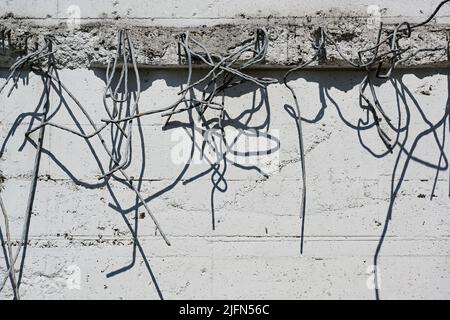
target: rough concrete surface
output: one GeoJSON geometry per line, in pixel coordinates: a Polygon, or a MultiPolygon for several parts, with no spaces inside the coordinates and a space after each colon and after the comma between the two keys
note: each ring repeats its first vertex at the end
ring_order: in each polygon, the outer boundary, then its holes
{"type": "MultiPolygon", "coordinates": [[[[0,25],[12,28],[14,37],[26,31],[53,34],[61,42],[57,57],[62,81],[69,87],[99,125],[106,114],[101,102],[106,80],[104,67],[114,51],[116,30],[127,26],[135,40],[139,65],[154,67],[141,69],[142,91],[139,108],[142,112],[170,105],[186,80],[186,70],[178,66],[175,36],[188,28],[214,51],[225,52],[240,44],[259,26],[265,26],[272,38],[266,63],[272,68],[252,70],[251,75],[276,78],[279,82],[268,87],[267,92],[249,84],[229,91],[225,98],[229,115],[247,123],[235,145],[236,156],[230,161],[218,189],[213,187],[217,178],[190,138],[193,134],[201,142],[198,130],[186,125],[193,121],[186,112],[174,117],[182,125],[163,131],[164,118],[155,114],[133,123],[132,161],[127,169],[173,244],[168,248],[141,206],[136,206],[136,195],[120,181],[103,182],[97,178],[109,162],[96,137],[88,141],[56,128],[47,128],[36,197],[31,220],[27,252],[22,275],[21,294],[24,299],[374,299],[372,284],[374,257],[378,259],[381,299],[450,299],[450,185],[448,164],[442,154],[448,155],[450,73],[442,57],[433,53],[404,67],[429,66],[425,69],[397,70],[392,80],[376,82],[377,95],[388,114],[402,130],[398,135],[389,130],[390,137],[399,142],[392,154],[386,151],[373,126],[367,125],[367,114],[359,105],[359,86],[364,73],[342,69],[332,49],[327,52],[334,70],[309,70],[296,74],[291,81],[303,110],[308,189],[303,256],[300,252],[301,233],[300,208],[302,185],[296,123],[290,113],[294,100],[282,82],[286,66],[298,63],[312,52],[309,38],[324,22],[348,54],[354,46],[368,46],[376,35],[365,26],[367,1],[343,1],[338,10],[334,1],[280,1],[277,7],[266,1],[207,1],[151,1],[94,1],[0,1],[3,15],[0,25]],[[65,22],[68,5],[78,4],[84,14],[80,29],[68,30],[65,22]],[[257,147],[248,154],[255,131],[260,131],[257,147]],[[185,164],[193,149],[195,161],[185,164]]],[[[43,92],[42,78],[24,71],[12,95],[0,94],[1,193],[11,220],[11,232],[17,249],[31,178],[37,133],[25,141],[24,134],[36,121],[34,111],[43,92]]],[[[389,24],[403,20],[420,21],[439,1],[378,1],[389,24]]],[[[62,98],[52,91],[51,110],[57,111],[52,121],[89,132],[88,121],[66,95],[62,98]]],[[[422,29],[410,40],[413,46],[443,45],[449,23],[448,7],[431,26],[422,29]]],[[[8,53],[1,62],[0,83],[5,82],[13,54],[8,53]]],[[[0,299],[13,298],[9,282],[0,299]]],[[[0,271],[6,268],[3,250],[0,260],[0,271]]],[[[196,68],[193,77],[198,78],[206,71],[196,68]]],[[[235,134],[232,124],[228,136],[235,134]]],[[[105,135],[111,143],[109,131],[105,135]]]]}

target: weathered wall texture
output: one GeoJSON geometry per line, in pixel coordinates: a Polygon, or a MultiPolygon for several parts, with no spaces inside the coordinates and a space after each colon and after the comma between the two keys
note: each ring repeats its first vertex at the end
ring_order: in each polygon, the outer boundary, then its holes
{"type": "MultiPolygon", "coordinates": [[[[366,126],[366,112],[359,107],[358,86],[364,75],[358,71],[313,69],[298,74],[292,80],[304,114],[308,199],[305,224],[304,255],[300,255],[300,208],[301,181],[296,121],[289,115],[294,101],[282,81],[285,65],[299,61],[303,49],[287,53],[289,34],[295,34],[296,26],[304,32],[309,22],[318,25],[329,22],[340,31],[335,17],[353,17],[341,27],[359,36],[366,34],[364,23],[368,1],[344,1],[338,10],[334,1],[0,1],[5,18],[0,23],[32,30],[57,30],[63,39],[67,6],[76,4],[82,9],[82,29],[68,34],[69,42],[84,34],[86,41],[77,46],[65,46],[60,78],[86,107],[97,123],[107,116],[101,103],[105,85],[105,69],[87,67],[104,63],[112,50],[89,60],[84,54],[94,49],[97,39],[113,44],[118,25],[136,25],[140,63],[154,66],[140,71],[143,84],[140,111],[169,106],[185,82],[186,69],[178,68],[173,37],[187,25],[204,38],[227,35],[222,41],[229,48],[256,26],[266,25],[279,36],[274,38],[269,57],[272,68],[251,71],[258,76],[274,77],[280,82],[268,87],[267,93],[250,85],[229,92],[226,100],[229,113],[246,125],[236,145],[236,151],[248,152],[255,129],[260,133],[257,150],[234,158],[236,164],[227,163],[224,179],[215,190],[213,182],[218,178],[211,171],[200,175],[211,167],[205,160],[198,159],[198,144],[202,144],[197,132],[189,126],[162,130],[164,121],[159,115],[143,117],[133,132],[133,160],[127,170],[139,186],[172,243],[168,248],[155,230],[155,226],[142,207],[136,208],[135,194],[117,180],[107,185],[98,179],[100,167],[108,167],[107,157],[96,136],[89,142],[55,128],[47,128],[20,294],[23,298],[219,299],[219,298],[272,298],[272,299],[373,299],[376,296],[371,286],[373,257],[378,256],[381,298],[450,298],[450,186],[448,164],[441,154],[449,155],[449,123],[444,111],[449,108],[450,70],[444,66],[397,71],[392,81],[377,83],[377,96],[395,123],[404,128],[398,136],[389,132],[399,143],[392,154],[386,153],[374,127],[366,126]],[[137,34],[149,27],[157,44],[137,34]],[[196,160],[185,165],[185,157],[193,148],[196,160]],[[190,137],[193,133],[199,143],[193,146],[190,137]],[[138,241],[133,241],[133,232],[137,229],[138,241]],[[159,68],[158,65],[172,64],[172,68],[159,68]]],[[[42,78],[27,72],[9,98],[5,92],[0,96],[0,167],[6,177],[1,194],[11,217],[11,231],[16,242],[20,237],[35,149],[31,142],[24,139],[43,91],[42,78]]],[[[439,1],[378,1],[387,23],[401,20],[422,21],[439,1]]],[[[52,110],[58,110],[52,121],[90,132],[87,121],[67,97],[65,102],[52,91],[52,110]]],[[[449,21],[449,7],[429,30],[439,30],[424,41],[441,41],[449,21]]],[[[187,113],[175,116],[181,124],[192,121],[187,113]]],[[[5,299],[13,296],[8,286],[0,297],[5,299]]],[[[2,83],[9,73],[6,68],[0,70],[2,83]]],[[[0,259],[0,270],[6,270],[4,256],[0,259]]],[[[299,36],[296,43],[310,41],[299,36]]],[[[220,48],[220,40],[210,46],[220,48]]],[[[205,71],[195,70],[195,78],[205,71]]]]}
{"type": "MultiPolygon", "coordinates": [[[[136,41],[138,63],[147,66],[172,66],[178,64],[175,36],[188,30],[211,50],[220,53],[228,51],[240,45],[258,28],[267,28],[271,41],[266,64],[278,66],[297,64],[314,53],[310,39],[315,38],[319,27],[325,28],[340,46],[343,53],[353,59],[357,58],[357,50],[371,47],[376,43],[377,31],[368,27],[368,6],[376,4],[379,8],[383,23],[387,26],[406,20],[413,24],[421,22],[429,16],[440,1],[410,1],[406,4],[402,1],[353,1],[338,2],[329,0],[312,2],[285,0],[273,5],[273,1],[258,1],[257,6],[251,0],[237,1],[222,0],[218,1],[124,1],[116,0],[92,1],[46,0],[32,1],[28,0],[12,1],[2,0],[0,27],[12,29],[12,42],[21,42],[17,38],[26,33],[42,35],[50,34],[60,42],[57,58],[62,67],[75,68],[105,65],[114,53],[115,35],[119,28],[129,28],[136,41]],[[72,29],[67,26],[79,15],[82,28],[72,29]]],[[[401,41],[402,45],[414,48],[437,47],[445,45],[446,36],[450,23],[450,10],[448,5],[442,9],[439,15],[431,24],[416,31],[412,37],[401,41]]],[[[420,66],[445,62],[440,52],[428,52],[415,59],[408,61],[404,65],[420,66]]],[[[333,46],[328,46],[326,60],[320,64],[330,67],[345,65],[333,46]]],[[[5,64],[4,59],[0,59],[0,66],[5,64]]]]}

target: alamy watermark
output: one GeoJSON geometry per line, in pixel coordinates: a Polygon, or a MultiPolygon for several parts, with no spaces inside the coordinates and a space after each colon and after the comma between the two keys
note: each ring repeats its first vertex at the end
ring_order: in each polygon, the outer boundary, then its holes
{"type": "Polygon", "coordinates": [[[59,293],[64,290],[81,290],[81,270],[79,266],[75,265],[70,265],[65,267],[64,267],[54,275],[42,275],[34,277],[30,282],[32,282],[28,284],[33,287],[38,287],[42,288],[44,294],[52,294],[59,293]]]}

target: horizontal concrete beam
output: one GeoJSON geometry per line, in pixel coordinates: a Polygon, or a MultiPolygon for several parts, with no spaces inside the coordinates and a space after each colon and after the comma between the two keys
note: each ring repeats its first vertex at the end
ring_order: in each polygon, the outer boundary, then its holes
{"type": "MultiPolygon", "coordinates": [[[[59,43],[56,58],[60,67],[77,68],[105,66],[115,54],[116,46],[116,32],[122,28],[129,28],[136,50],[138,65],[154,67],[179,67],[178,48],[176,36],[188,30],[191,32],[192,37],[204,44],[212,53],[225,54],[246,43],[247,39],[252,38],[257,28],[267,28],[270,40],[266,59],[264,66],[282,67],[295,65],[307,60],[316,52],[313,46],[317,32],[320,27],[324,28],[337,44],[342,54],[353,60],[358,59],[358,51],[372,47],[376,44],[377,31],[368,26],[366,19],[348,18],[343,23],[341,19],[318,19],[308,21],[300,18],[255,20],[244,20],[238,24],[225,24],[197,27],[172,27],[138,26],[122,21],[83,24],[77,29],[71,30],[65,22],[55,26],[47,26],[34,22],[12,18],[0,20],[0,28],[12,29],[12,45],[22,42],[24,33],[37,35],[32,41],[42,42],[42,35],[53,35],[59,43]]],[[[450,32],[450,24],[432,24],[414,30],[411,38],[401,40],[402,48],[411,47],[411,53],[417,49],[447,47],[446,33],[450,32]]],[[[442,66],[447,64],[447,57],[444,50],[430,52],[426,52],[406,61],[403,65],[409,67],[434,66],[442,66]]],[[[328,44],[326,58],[319,63],[315,63],[311,67],[330,68],[348,68],[349,64],[343,59],[334,46],[328,44]]],[[[0,50],[0,66],[9,66],[20,53],[14,50],[0,50]]],[[[385,26],[386,30],[393,26],[385,26]]]]}

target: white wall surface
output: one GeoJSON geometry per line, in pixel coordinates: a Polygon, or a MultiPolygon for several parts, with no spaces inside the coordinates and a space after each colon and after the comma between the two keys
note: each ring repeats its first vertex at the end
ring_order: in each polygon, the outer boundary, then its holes
{"type": "MultiPolygon", "coordinates": [[[[305,224],[305,252],[300,256],[300,224],[299,215],[301,184],[296,125],[284,106],[294,104],[288,90],[281,84],[270,85],[267,99],[261,99],[261,92],[250,86],[231,92],[226,101],[229,112],[234,116],[255,106],[260,107],[253,115],[245,114],[241,121],[249,120],[249,126],[263,126],[270,120],[269,132],[280,139],[279,149],[270,160],[276,169],[266,178],[255,170],[246,170],[229,164],[225,176],[228,190],[214,193],[216,230],[212,230],[211,202],[211,172],[191,182],[191,179],[210,167],[205,163],[185,165],[174,163],[173,153],[180,144],[180,137],[189,137],[183,129],[162,130],[163,119],[159,115],[142,118],[142,135],[135,125],[133,144],[133,160],[127,172],[142,181],[142,191],[172,243],[171,248],[165,245],[149,216],[137,219],[143,208],[134,211],[135,195],[125,186],[112,180],[109,189],[96,178],[100,173],[99,165],[85,140],[54,128],[46,130],[45,145],[32,220],[21,290],[23,298],[63,298],[214,299],[219,298],[322,299],[373,299],[376,295],[370,285],[370,268],[385,225],[391,198],[391,186],[399,187],[387,233],[379,253],[380,295],[381,299],[410,298],[450,298],[450,228],[449,169],[441,160],[442,171],[436,172],[441,153],[439,146],[448,132],[448,126],[429,132],[430,125],[439,123],[449,102],[449,70],[400,71],[393,82],[380,84],[377,93],[394,123],[409,127],[399,135],[399,141],[406,141],[402,150],[398,145],[392,154],[375,156],[385,151],[374,128],[357,132],[358,121],[367,118],[358,101],[358,84],[363,75],[357,72],[308,71],[291,81],[298,95],[303,112],[308,186],[308,200],[305,224]],[[71,289],[66,284],[74,270],[80,270],[80,289],[71,289]],[[134,249],[131,231],[138,222],[139,247],[134,249]],[[429,200],[435,183],[434,199],[429,200]]],[[[12,235],[19,240],[35,149],[30,142],[24,144],[24,135],[43,89],[40,77],[30,74],[27,85],[21,83],[8,99],[4,93],[0,98],[0,142],[6,145],[0,168],[7,177],[2,195],[12,219],[12,235]]],[[[144,87],[139,109],[148,110],[166,106],[173,102],[186,73],[175,69],[141,71],[144,87]]],[[[104,85],[104,70],[60,70],[61,78],[87,108],[97,123],[106,116],[101,101],[104,85]]],[[[63,104],[52,121],[77,129],[76,124],[63,104]]],[[[90,140],[99,162],[106,167],[108,163],[97,137],[90,140]]],[[[89,130],[86,120],[69,100],[68,105],[82,128],[89,130]]],[[[259,71],[259,75],[281,78],[283,73],[275,70],[259,71]]],[[[180,114],[175,120],[188,123],[188,114],[180,114]]],[[[52,103],[53,111],[61,100],[54,93],[52,103]]],[[[1,298],[12,298],[9,287],[1,298]]],[[[8,71],[1,70],[1,82],[5,80],[8,71]]],[[[448,157],[450,145],[446,143],[444,149],[448,157]]],[[[5,261],[0,259],[0,268],[5,269],[5,261]]]]}
{"type": "MultiPolygon", "coordinates": [[[[274,2],[269,0],[254,1],[250,0],[174,0],[170,1],[162,0],[154,0],[150,1],[144,0],[99,0],[95,1],[87,0],[0,0],[0,12],[11,13],[18,18],[47,19],[65,19],[69,17],[71,12],[68,8],[75,5],[81,9],[81,18],[88,19],[122,18],[131,19],[155,19],[155,23],[176,25],[183,20],[188,20],[192,24],[203,24],[207,20],[240,20],[244,17],[260,18],[275,17],[303,17],[308,16],[313,17],[318,16],[339,17],[366,17],[368,5],[376,5],[381,9],[384,18],[406,18],[421,21],[424,15],[429,15],[441,1],[437,0],[390,1],[386,0],[371,1],[365,0],[355,0],[335,1],[331,0],[307,1],[282,0],[274,2]]],[[[439,22],[449,21],[450,15],[449,7],[442,9],[439,22]]]]}

